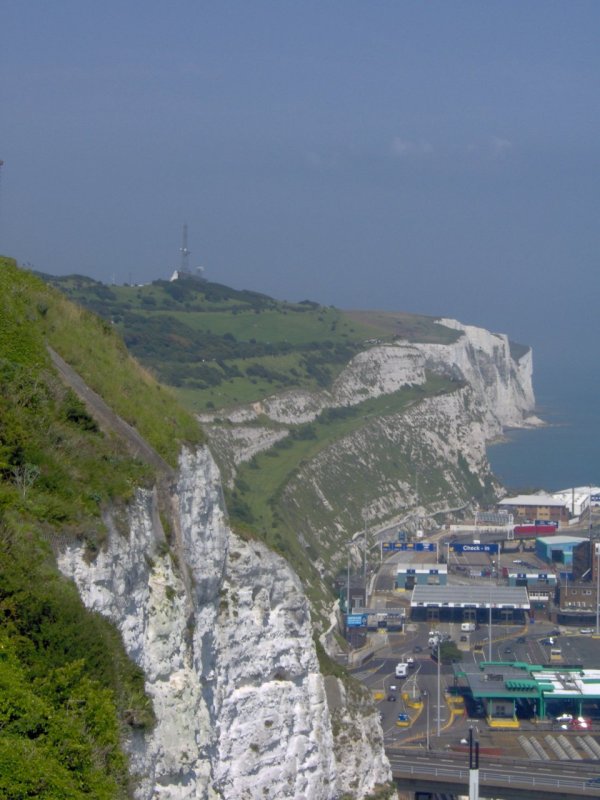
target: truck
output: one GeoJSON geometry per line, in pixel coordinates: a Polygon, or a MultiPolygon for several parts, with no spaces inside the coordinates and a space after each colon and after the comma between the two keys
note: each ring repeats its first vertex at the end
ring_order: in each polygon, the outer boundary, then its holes
{"type": "Polygon", "coordinates": [[[472,632],[476,630],[476,624],[473,622],[463,622],[461,625],[461,631],[464,632],[472,632]]]}
{"type": "Polygon", "coordinates": [[[518,525],[514,526],[513,531],[515,537],[524,538],[532,538],[546,534],[553,534],[557,532],[558,526],[557,522],[545,521],[536,521],[535,523],[518,525]]]}

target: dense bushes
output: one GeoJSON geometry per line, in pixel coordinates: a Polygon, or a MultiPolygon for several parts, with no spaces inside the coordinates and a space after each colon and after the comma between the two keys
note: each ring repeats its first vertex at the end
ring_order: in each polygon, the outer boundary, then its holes
{"type": "Polygon", "coordinates": [[[141,672],[126,658],[119,638],[106,621],[84,609],[73,585],[57,575],[45,556],[39,540],[30,533],[2,524],[0,528],[0,740],[0,797],[14,798],[114,798],[127,796],[127,764],[120,747],[120,729],[126,712],[117,713],[117,707],[126,710],[139,724],[152,724],[152,711],[144,692],[141,672]]]}
{"type": "MultiPolygon", "coordinates": [[[[150,478],[149,468],[129,456],[120,440],[103,435],[85,405],[55,376],[45,349],[45,337],[65,338],[65,347],[82,359],[87,355],[108,400],[115,385],[125,392],[135,385],[137,367],[118,346],[110,325],[76,309],[36,278],[17,269],[15,263],[0,258],[0,797],[15,800],[35,797],[44,800],[128,798],[127,764],[120,745],[125,726],[151,726],[154,717],[140,670],[127,658],[119,635],[108,622],[84,609],[74,585],[59,575],[47,542],[74,537],[85,542],[91,556],[101,545],[105,533],[100,514],[102,503],[125,503],[135,488],[150,478]],[[120,368],[128,372],[128,383],[118,382],[120,368]],[[102,370],[111,375],[112,387],[102,382],[102,370]]],[[[175,444],[177,423],[161,415],[161,426],[175,444]]],[[[150,393],[167,393],[147,381],[148,394],[139,393],[138,404],[146,402],[150,393]]],[[[164,409],[174,408],[173,400],[165,399],[164,409]]]]}

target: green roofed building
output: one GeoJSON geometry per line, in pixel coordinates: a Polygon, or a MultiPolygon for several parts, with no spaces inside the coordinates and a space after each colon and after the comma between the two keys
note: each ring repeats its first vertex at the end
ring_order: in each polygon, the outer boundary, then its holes
{"type": "Polygon", "coordinates": [[[458,664],[454,667],[456,686],[483,703],[487,712],[488,721],[491,725],[511,719],[516,721],[518,704],[528,705],[539,719],[566,711],[580,717],[600,700],[600,669],[584,669],[578,666],[563,667],[534,665],[523,662],[484,662],[477,665],[458,664]]]}

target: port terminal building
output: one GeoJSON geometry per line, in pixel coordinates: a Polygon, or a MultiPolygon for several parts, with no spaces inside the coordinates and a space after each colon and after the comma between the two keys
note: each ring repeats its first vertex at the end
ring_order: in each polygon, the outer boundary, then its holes
{"type": "Polygon", "coordinates": [[[454,665],[455,680],[454,690],[484,704],[488,723],[493,727],[518,727],[518,712],[524,712],[524,716],[535,716],[542,721],[548,714],[554,716],[565,712],[570,713],[575,717],[582,716],[600,701],[600,669],[584,669],[579,666],[562,667],[535,665],[524,662],[482,662],[478,665],[462,663],[454,665]]]}
{"type": "Polygon", "coordinates": [[[488,623],[491,609],[492,622],[506,624],[516,622],[524,622],[529,616],[531,609],[527,588],[523,586],[498,586],[490,582],[489,585],[465,586],[451,586],[417,585],[413,588],[410,603],[410,619],[422,621],[473,622],[488,623]]]}

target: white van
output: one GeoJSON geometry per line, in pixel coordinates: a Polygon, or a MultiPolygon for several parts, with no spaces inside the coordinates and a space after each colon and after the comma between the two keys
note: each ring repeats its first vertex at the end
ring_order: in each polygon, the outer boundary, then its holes
{"type": "Polygon", "coordinates": [[[461,631],[464,632],[472,632],[476,630],[476,626],[475,623],[471,622],[463,622],[461,625],[461,631]]]}
{"type": "Polygon", "coordinates": [[[404,662],[401,662],[396,665],[395,674],[396,678],[402,678],[407,677],[408,673],[408,664],[404,662]]]}

